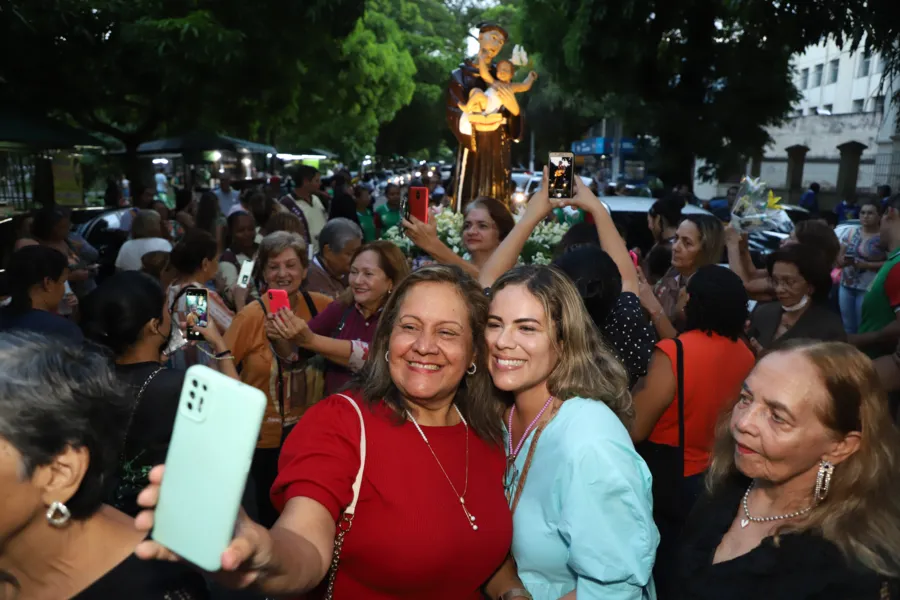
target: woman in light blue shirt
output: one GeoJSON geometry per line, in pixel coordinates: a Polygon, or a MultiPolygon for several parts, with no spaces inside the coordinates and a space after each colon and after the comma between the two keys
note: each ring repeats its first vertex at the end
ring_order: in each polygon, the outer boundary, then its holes
{"type": "Polygon", "coordinates": [[[503,275],[494,285],[486,335],[490,354],[489,367],[496,387],[511,393],[515,403],[506,416],[508,465],[505,483],[514,519],[513,553],[521,579],[535,600],[639,600],[656,598],[651,576],[659,536],[652,517],[651,475],[634,448],[625,425],[634,417],[627,371],[602,343],[574,285],[556,268],[519,267],[503,275]]]}

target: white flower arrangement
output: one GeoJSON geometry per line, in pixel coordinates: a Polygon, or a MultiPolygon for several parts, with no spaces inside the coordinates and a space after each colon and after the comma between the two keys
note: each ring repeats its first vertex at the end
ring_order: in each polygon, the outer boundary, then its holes
{"type": "MultiPolygon", "coordinates": [[[[532,264],[545,265],[550,264],[556,247],[560,242],[569,228],[569,223],[545,222],[537,226],[527,240],[519,259],[519,264],[532,264]]],[[[457,255],[468,261],[471,257],[464,246],[462,240],[462,228],[464,220],[463,214],[445,210],[434,217],[437,231],[438,238],[457,255]]],[[[402,233],[402,229],[398,226],[394,226],[386,231],[383,238],[394,243],[409,257],[416,258],[422,254],[409,239],[402,233]]]]}

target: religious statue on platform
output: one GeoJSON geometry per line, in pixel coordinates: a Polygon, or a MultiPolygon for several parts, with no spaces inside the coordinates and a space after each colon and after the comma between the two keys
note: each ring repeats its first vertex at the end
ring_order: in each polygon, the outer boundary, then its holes
{"type": "Polygon", "coordinates": [[[528,91],[537,77],[533,70],[522,83],[513,83],[516,67],[528,63],[525,54],[517,45],[511,60],[493,61],[509,38],[507,32],[497,24],[481,24],[479,31],[479,53],[475,59],[467,59],[452,73],[449,85],[446,112],[449,127],[459,142],[453,193],[457,209],[462,209],[470,201],[480,196],[489,196],[508,204],[512,192],[510,156],[510,144],[522,140],[524,124],[516,94],[528,91]]]}

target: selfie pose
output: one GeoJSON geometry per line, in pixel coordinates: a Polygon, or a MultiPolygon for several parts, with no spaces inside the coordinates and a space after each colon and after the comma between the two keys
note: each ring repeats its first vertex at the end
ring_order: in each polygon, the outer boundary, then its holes
{"type": "Polygon", "coordinates": [[[491,303],[485,335],[489,353],[488,367],[496,387],[512,396],[514,403],[506,415],[507,466],[504,481],[514,523],[512,553],[525,586],[536,600],[579,599],[637,599],[655,597],[651,574],[659,536],[653,521],[650,472],[632,444],[627,429],[634,416],[627,371],[603,344],[572,283],[553,267],[518,267],[502,276],[491,288],[491,303]]]}
{"type": "MultiPolygon", "coordinates": [[[[297,595],[316,589],[338,599],[407,600],[480,600],[484,597],[523,600],[529,597],[508,558],[512,524],[502,485],[504,455],[501,445],[501,410],[488,373],[484,335],[488,302],[477,283],[458,269],[438,265],[421,269],[403,280],[388,300],[372,344],[373,357],[355,377],[346,396],[332,395],[309,409],[291,433],[282,452],[272,496],[282,515],[270,530],[240,515],[234,539],[223,554],[221,579],[236,587],[251,587],[268,596],[297,595]],[[354,505],[354,517],[344,515],[354,505]]],[[[151,474],[152,485],[139,498],[148,510],[138,517],[139,526],[148,530],[153,523],[160,483],[165,476],[161,467],[151,474]]],[[[175,555],[155,541],[141,543],[136,552],[141,558],[177,560],[175,555]]]]}

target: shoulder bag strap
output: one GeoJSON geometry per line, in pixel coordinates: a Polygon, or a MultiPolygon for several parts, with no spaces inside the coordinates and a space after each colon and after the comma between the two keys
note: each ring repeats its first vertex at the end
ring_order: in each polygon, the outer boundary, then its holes
{"type": "Polygon", "coordinates": [[[329,570],[325,600],[332,600],[335,580],[340,560],[341,549],[346,535],[350,531],[358,500],[366,459],[366,435],[365,426],[361,410],[355,400],[344,394],[337,394],[350,403],[358,415],[360,426],[360,466],[352,486],[353,497],[350,503],[344,511],[337,525],[337,533],[335,538],[332,561],[329,570]]]}
{"type": "Polygon", "coordinates": [[[120,464],[124,464],[125,460],[125,449],[127,440],[127,436],[140,402],[150,384],[163,369],[164,371],[164,367],[159,367],[149,375],[140,388],[136,396],[135,402],[132,408],[122,441],[121,445],[120,460],[120,464]]]}
{"type": "Polygon", "coordinates": [[[300,290],[309,310],[312,319],[318,315],[318,311],[313,300],[307,291],[303,290],[300,290]]]}
{"type": "Polygon", "coordinates": [[[351,304],[343,313],[339,323],[335,329],[332,337],[336,337],[343,329],[350,315],[355,307],[351,304]]]}
{"type": "Polygon", "coordinates": [[[682,341],[676,337],[673,341],[676,347],[677,396],[678,410],[678,440],[681,468],[680,474],[683,478],[685,457],[685,442],[684,395],[684,358],[682,341]]]}

